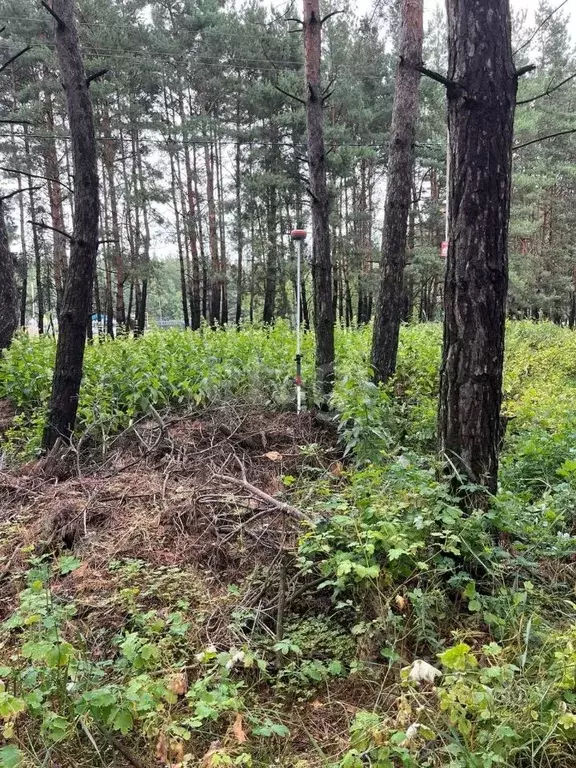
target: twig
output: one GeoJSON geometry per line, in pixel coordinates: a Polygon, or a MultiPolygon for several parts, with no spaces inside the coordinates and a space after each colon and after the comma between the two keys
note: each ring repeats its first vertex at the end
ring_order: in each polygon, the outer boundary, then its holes
{"type": "Polygon", "coordinates": [[[3,124],[26,125],[32,125],[32,122],[30,120],[19,118],[21,119],[15,118],[0,118],[0,123],[3,124]]]}
{"type": "Polygon", "coordinates": [[[23,170],[9,168],[7,167],[0,167],[0,171],[22,175],[26,176],[30,178],[35,178],[44,180],[53,183],[59,184],[64,187],[72,193],[73,189],[63,182],[58,179],[53,178],[38,174],[34,174],[23,170]]]}
{"type": "Polygon", "coordinates": [[[325,15],[321,20],[321,25],[335,15],[346,12],[343,10],[335,10],[325,15]]]}
{"type": "Polygon", "coordinates": [[[300,520],[304,520],[311,522],[309,517],[296,508],[273,497],[264,491],[258,488],[247,481],[232,476],[220,474],[215,474],[213,478],[229,483],[242,486],[253,495],[274,506],[282,511],[295,517],[300,520]]]}
{"type": "MultiPolygon", "coordinates": [[[[276,643],[282,642],[284,635],[284,620],[286,593],[286,578],[287,570],[285,553],[283,553],[283,557],[281,562],[280,571],[276,625],[276,643]]],[[[278,649],[276,656],[277,667],[280,669],[283,665],[283,653],[278,649]]]]}
{"type": "Polygon", "coordinates": [[[306,103],[304,100],[297,96],[283,89],[279,86],[278,85],[273,83],[273,87],[280,92],[285,95],[299,102],[300,103],[305,105],[306,103]]]}
{"type": "Polygon", "coordinates": [[[33,47],[29,45],[15,54],[4,63],[0,67],[0,73],[2,73],[8,66],[25,53],[33,47]]]}
{"type": "Polygon", "coordinates": [[[564,135],[572,134],[576,132],[576,128],[574,128],[536,138],[518,145],[513,146],[513,152],[520,149],[542,141],[564,135]]]}
{"type": "Polygon", "coordinates": [[[101,726],[100,727],[101,732],[110,745],[114,747],[134,768],[146,768],[146,766],[137,758],[114,736],[101,726]]]}
{"type": "Polygon", "coordinates": [[[548,15],[539,25],[525,43],[522,44],[519,48],[514,51],[513,56],[515,56],[530,44],[534,38],[538,33],[547,23],[556,12],[566,4],[567,0],[563,0],[558,6],[551,11],[548,15]]]}
{"type": "Polygon", "coordinates": [[[43,222],[38,222],[31,220],[27,222],[33,226],[38,227],[42,229],[50,230],[58,233],[62,235],[68,239],[72,242],[74,241],[74,237],[65,231],[47,224],[43,222]]]}
{"type": "Polygon", "coordinates": [[[548,87],[545,91],[533,97],[521,100],[516,102],[516,106],[530,103],[551,94],[552,93],[576,77],[576,73],[574,73],[563,80],[552,88],[548,87]]]}
{"type": "Polygon", "coordinates": [[[41,186],[34,186],[26,188],[17,189],[5,195],[0,196],[0,200],[4,201],[9,199],[18,194],[31,191],[35,191],[41,189],[41,186]]]}

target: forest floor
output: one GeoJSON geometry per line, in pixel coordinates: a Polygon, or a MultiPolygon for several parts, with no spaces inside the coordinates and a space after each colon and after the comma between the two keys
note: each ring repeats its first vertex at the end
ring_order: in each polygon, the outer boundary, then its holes
{"type": "MultiPolygon", "coordinates": [[[[465,513],[440,477],[435,438],[440,333],[437,325],[403,328],[397,377],[389,389],[375,387],[368,378],[369,329],[337,332],[337,379],[329,419],[293,412],[293,333],[280,323],[273,329],[232,329],[202,334],[167,332],[93,345],[87,351],[76,438],[44,459],[37,458],[54,350],[52,340],[19,338],[0,362],[0,669],[0,768],[128,768],[247,766],[289,768],[576,768],[576,334],[549,324],[511,323],[508,328],[504,407],[509,423],[501,459],[499,491],[487,512],[465,513]]],[[[305,338],[305,380],[312,381],[313,338],[305,338]]]]}
{"type": "MultiPolygon", "coordinates": [[[[79,452],[57,450],[51,456],[0,474],[0,621],[6,621],[18,607],[19,595],[30,569],[30,558],[76,560],[69,571],[51,573],[46,585],[51,599],[76,606],[65,633],[80,636],[91,658],[104,659],[120,629],[152,614],[162,619],[184,608],[182,621],[190,624],[186,631],[189,657],[182,656],[169,672],[186,676],[179,697],[188,691],[187,669],[194,668],[197,649],[212,647],[222,650],[246,645],[240,612],[251,613],[251,628],[278,641],[283,639],[282,621],[327,613],[329,602],[314,594],[318,583],[298,572],[295,559],[304,513],[281,500],[287,489],[285,479],[312,472],[338,477],[343,468],[334,428],[317,421],[311,413],[296,414],[258,409],[253,404],[239,403],[173,417],[169,414],[143,420],[115,439],[104,457],[95,446],[84,445],[79,452]]],[[[311,752],[318,747],[325,757],[345,752],[349,729],[361,695],[363,708],[367,705],[366,686],[344,682],[313,697],[297,695],[289,706],[280,701],[281,721],[292,733],[288,766],[302,753],[306,766],[320,764],[311,752]]],[[[186,750],[185,765],[219,766],[217,747],[234,756],[249,730],[232,710],[228,724],[216,734],[200,728],[186,750]]],[[[125,745],[115,736],[100,755],[107,765],[170,765],[182,762],[181,746],[159,739],[153,755],[145,742],[125,745]]],[[[87,736],[84,743],[54,749],[53,765],[99,764],[87,736]]],[[[0,664],[9,662],[15,650],[7,642],[0,643],[0,664]]],[[[7,428],[15,410],[5,401],[0,401],[0,412],[7,428]]]]}

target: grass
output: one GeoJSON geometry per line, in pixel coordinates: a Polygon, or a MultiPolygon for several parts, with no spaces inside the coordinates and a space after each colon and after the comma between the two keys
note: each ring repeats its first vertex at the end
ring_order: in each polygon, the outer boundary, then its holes
{"type": "MultiPolygon", "coordinates": [[[[541,766],[576,766],[575,500],[576,495],[576,336],[565,328],[521,322],[508,325],[504,407],[510,418],[502,461],[500,490],[489,513],[465,516],[436,476],[434,438],[441,328],[435,324],[402,328],[397,378],[388,389],[374,388],[368,377],[369,328],[338,332],[334,432],[292,415],[294,338],[288,326],[196,333],[170,331],[90,346],[78,418],[84,447],[58,474],[59,483],[34,468],[1,476],[3,625],[0,637],[0,719],[5,724],[0,768],[13,766],[155,764],[212,768],[223,765],[347,768],[541,766]],[[303,510],[313,523],[302,525],[242,490],[243,471],[251,483],[303,510]],[[164,427],[146,417],[151,407],[162,413],[164,427]],[[232,474],[236,485],[217,479],[232,474]]],[[[53,341],[21,337],[0,363],[0,396],[11,400],[19,412],[6,444],[13,462],[34,455],[49,388],[53,341]]],[[[313,338],[305,338],[305,381],[313,379],[313,338]]]]}

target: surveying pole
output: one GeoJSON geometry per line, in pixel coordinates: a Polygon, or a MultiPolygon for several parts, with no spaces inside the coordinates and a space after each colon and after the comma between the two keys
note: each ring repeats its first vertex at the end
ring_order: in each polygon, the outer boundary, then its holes
{"type": "Polygon", "coordinates": [[[295,359],[296,365],[296,375],[295,380],[297,404],[297,413],[301,413],[302,397],[302,387],[301,364],[302,359],[301,346],[301,325],[300,321],[301,311],[301,267],[306,236],[306,230],[300,229],[293,229],[290,234],[292,241],[298,241],[299,245],[297,252],[296,296],[296,355],[295,359]]]}

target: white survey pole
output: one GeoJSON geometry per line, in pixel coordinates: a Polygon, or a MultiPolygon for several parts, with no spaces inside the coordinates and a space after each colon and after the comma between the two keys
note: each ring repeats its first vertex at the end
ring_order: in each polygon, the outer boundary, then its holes
{"type": "Polygon", "coordinates": [[[302,357],[301,346],[301,324],[300,320],[301,314],[301,267],[304,245],[306,237],[306,230],[295,229],[291,231],[291,237],[293,241],[298,241],[296,279],[296,356],[295,360],[296,364],[296,375],[295,379],[296,391],[296,405],[298,415],[301,411],[302,403],[302,387],[301,364],[302,357]]]}

